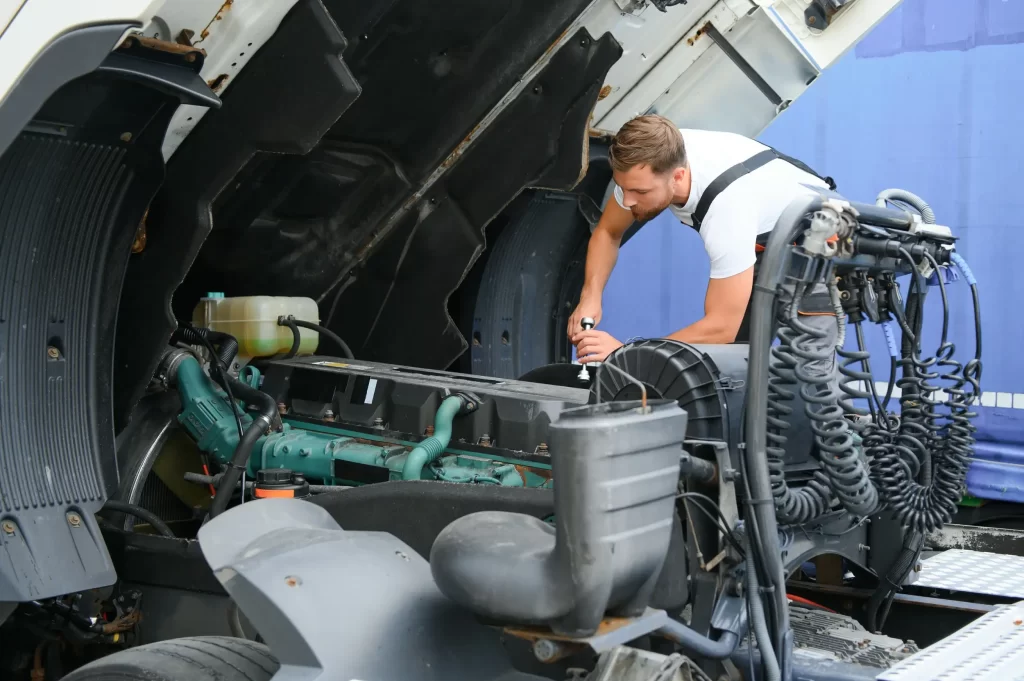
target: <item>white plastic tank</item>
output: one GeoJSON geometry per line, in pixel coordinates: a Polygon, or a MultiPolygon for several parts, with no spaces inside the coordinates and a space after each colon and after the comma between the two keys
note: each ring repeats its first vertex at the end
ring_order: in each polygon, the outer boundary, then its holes
{"type": "MultiPolygon", "coordinates": [[[[269,356],[290,351],[293,341],[293,335],[290,327],[277,325],[281,316],[292,316],[297,320],[310,322],[316,324],[320,323],[318,307],[314,299],[303,297],[260,296],[224,297],[224,293],[209,293],[201,299],[194,310],[193,325],[230,334],[239,341],[238,358],[243,359],[269,356]]],[[[297,354],[304,355],[315,354],[319,340],[319,333],[300,327],[300,346],[297,354]]]]}

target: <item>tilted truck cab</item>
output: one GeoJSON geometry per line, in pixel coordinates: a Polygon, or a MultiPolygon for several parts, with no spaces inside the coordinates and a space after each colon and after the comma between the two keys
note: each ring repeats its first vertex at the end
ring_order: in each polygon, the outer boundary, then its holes
{"type": "MultiPolygon", "coordinates": [[[[878,672],[915,653],[915,645],[869,632],[853,620],[787,614],[784,578],[822,555],[842,556],[861,579],[879,579],[900,554],[904,528],[935,530],[949,519],[853,518],[836,497],[811,525],[776,527],[767,496],[782,489],[834,488],[851,475],[822,459],[821,428],[841,428],[837,416],[795,422],[788,444],[754,451],[781,414],[748,408],[764,403],[769,344],[697,347],[657,340],[629,345],[585,384],[553,385],[535,373],[572,360],[562,332],[580,286],[583,248],[608,193],[607,140],[632,115],[656,111],[681,125],[757,134],[898,3],[894,0],[581,0],[499,3],[348,3],[341,0],[81,3],[27,0],[2,17],[0,98],[0,278],[0,666],[16,678],[102,678],[108,672],[218,678],[559,678],[573,664],[598,678],[639,678],[658,667],[666,674],[741,674],[744,663],[786,678],[838,678],[878,672]],[[816,625],[865,637],[870,655],[837,655],[839,634],[817,644],[836,674],[809,677],[807,658],[789,654],[816,625]],[[415,641],[398,657],[383,650],[380,636],[401,631],[415,641]]],[[[849,296],[910,272],[931,257],[942,272],[955,271],[955,235],[923,225],[914,202],[890,208],[831,195],[793,212],[785,228],[831,230],[849,241],[840,252],[801,252],[805,278],[843,272],[849,296]]],[[[895,443],[884,442],[876,457],[901,470],[895,443]]],[[[912,483],[870,480],[896,497],[912,483]]],[[[857,459],[866,449],[852,438],[839,449],[857,459]]],[[[966,388],[950,408],[967,409],[966,388]]]]}

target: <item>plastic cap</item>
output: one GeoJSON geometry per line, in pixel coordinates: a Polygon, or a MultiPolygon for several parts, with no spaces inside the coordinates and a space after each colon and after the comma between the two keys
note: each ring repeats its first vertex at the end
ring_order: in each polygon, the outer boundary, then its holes
{"type": "Polygon", "coordinates": [[[292,471],[288,469],[280,469],[262,469],[257,472],[257,483],[280,484],[284,484],[291,483],[292,479],[292,471]]]}

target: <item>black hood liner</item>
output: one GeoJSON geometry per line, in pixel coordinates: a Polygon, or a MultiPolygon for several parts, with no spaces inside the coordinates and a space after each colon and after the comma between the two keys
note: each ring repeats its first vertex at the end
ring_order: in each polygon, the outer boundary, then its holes
{"type": "Polygon", "coordinates": [[[417,201],[413,195],[531,66],[549,51],[588,3],[584,0],[557,3],[530,1],[514,3],[450,2],[439,5],[411,1],[348,9],[335,2],[327,5],[351,43],[343,55],[363,91],[312,152],[301,158],[258,154],[213,204],[214,229],[175,300],[175,312],[184,317],[207,290],[220,290],[229,295],[273,294],[310,296],[320,302],[321,318],[346,339],[360,357],[430,367],[447,367],[467,346],[446,312],[446,301],[484,247],[483,227],[527,185],[569,189],[578,182],[585,164],[588,120],[606,73],[622,52],[611,36],[596,41],[582,29],[551,57],[551,61],[462,155],[448,163],[445,174],[417,201]]]}
{"type": "Polygon", "coordinates": [[[559,40],[590,0],[426,3],[410,0],[377,3],[301,0],[225,95],[223,110],[206,116],[170,160],[167,183],[149,213],[147,251],[132,261],[120,317],[135,320],[119,329],[118,419],[121,424],[140,395],[175,324],[167,309],[173,293],[173,316],[188,320],[199,297],[215,289],[229,296],[262,294],[307,296],[318,300],[323,321],[347,340],[359,357],[427,367],[446,367],[468,347],[446,310],[446,302],[484,248],[484,227],[527,185],[571,189],[584,172],[589,118],[605,76],[622,51],[611,35],[596,40],[580,29],[462,155],[453,153],[487,114],[559,40]],[[426,193],[423,184],[440,167],[445,172],[426,193]]]}

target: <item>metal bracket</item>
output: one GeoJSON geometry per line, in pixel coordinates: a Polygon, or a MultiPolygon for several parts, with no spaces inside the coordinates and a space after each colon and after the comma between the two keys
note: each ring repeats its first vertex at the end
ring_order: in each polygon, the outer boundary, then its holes
{"type": "Polygon", "coordinates": [[[709,22],[704,27],[704,32],[762,93],[776,107],[786,108],[788,101],[784,100],[718,30],[713,23],[709,22]]]}

